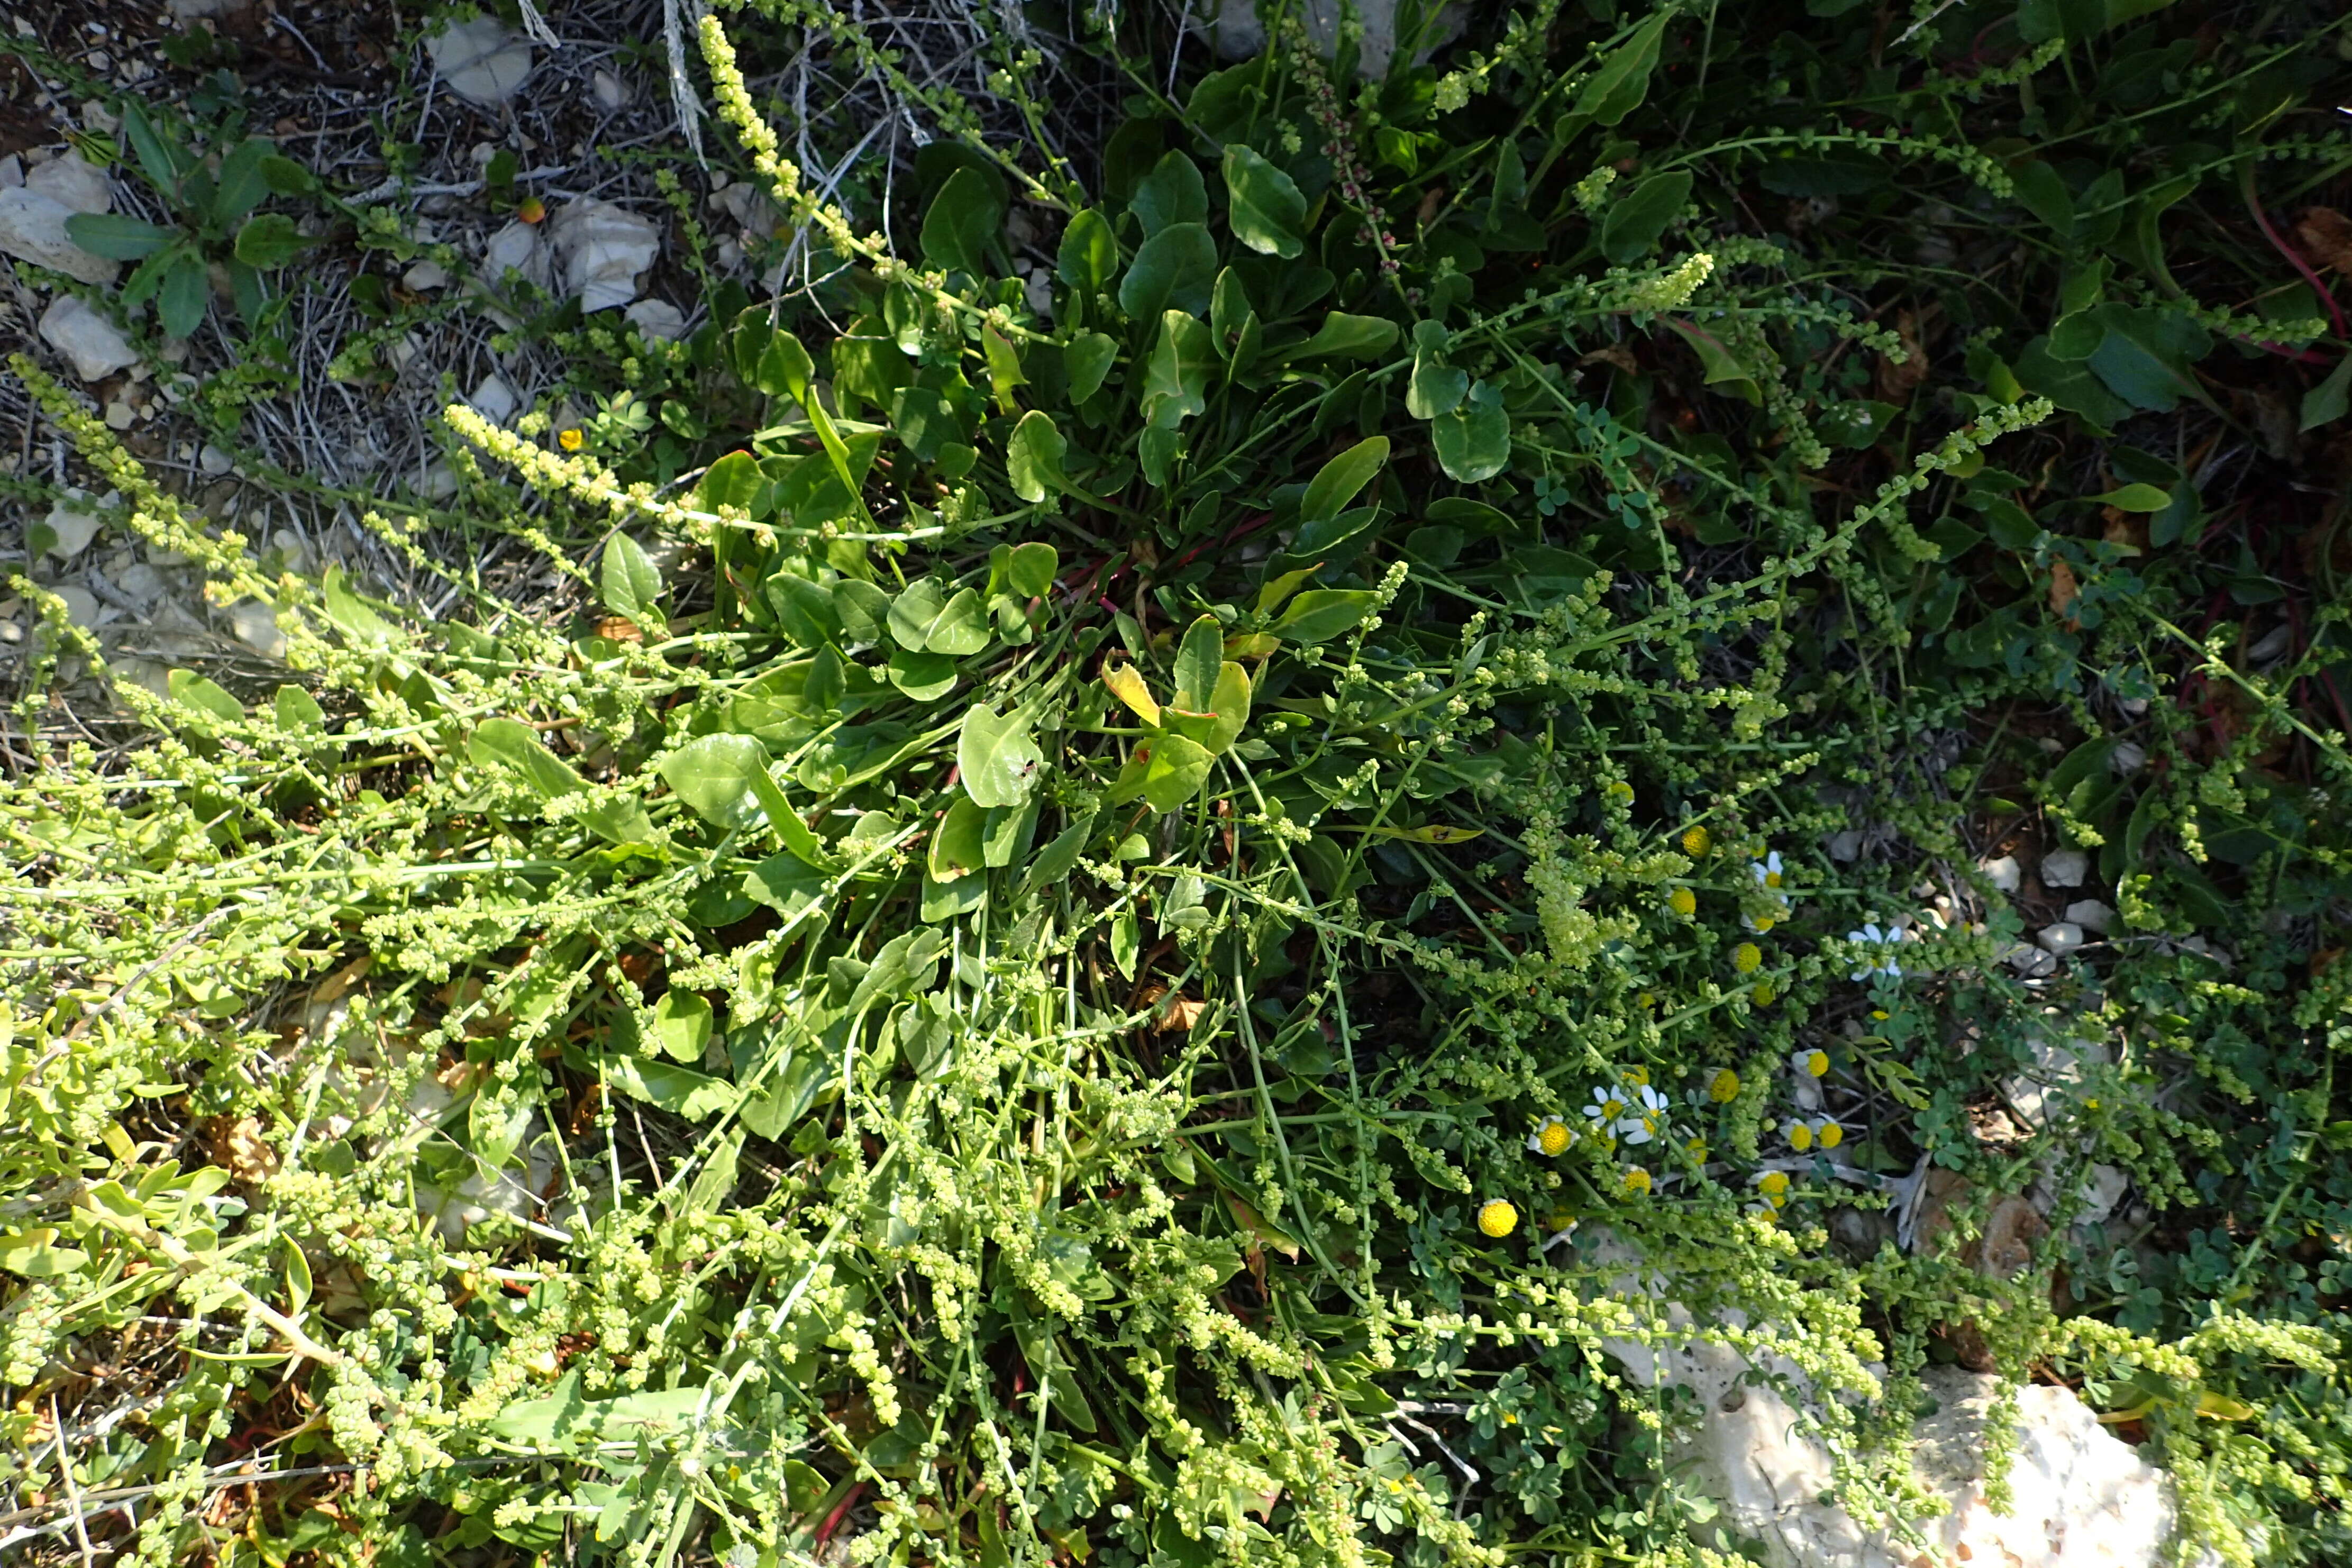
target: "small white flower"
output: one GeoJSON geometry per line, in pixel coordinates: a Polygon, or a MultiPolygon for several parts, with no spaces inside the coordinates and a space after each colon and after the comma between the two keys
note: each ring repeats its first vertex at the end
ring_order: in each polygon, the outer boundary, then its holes
{"type": "Polygon", "coordinates": [[[1777,850],[1769,852],[1761,858],[1751,862],[1750,868],[1751,873],[1759,884],[1770,889],[1779,889],[1783,884],[1783,868],[1780,855],[1777,850]]]}
{"type": "Polygon", "coordinates": [[[1597,1131],[1612,1131],[1620,1119],[1627,1113],[1628,1102],[1623,1090],[1613,1090],[1605,1085],[1595,1085],[1591,1102],[1583,1108],[1583,1114],[1597,1131]]]}
{"type": "Polygon", "coordinates": [[[1648,1142],[1664,1132],[1666,1127],[1666,1115],[1670,1103],[1665,1096],[1647,1084],[1635,1089],[1630,1112],[1618,1124],[1618,1129],[1627,1144],[1637,1144],[1648,1142]]]}
{"type": "MultiPolygon", "coordinates": [[[[1900,940],[1900,932],[1891,928],[1884,930],[1874,922],[1866,922],[1861,929],[1848,932],[1847,941],[1873,946],[1894,947],[1900,940]]],[[[1898,963],[1890,956],[1873,963],[1867,963],[1851,973],[1850,979],[1861,983],[1879,974],[1899,979],[1903,972],[1898,963]]]]}
{"type": "Polygon", "coordinates": [[[1564,1118],[1555,1114],[1546,1116],[1526,1141],[1529,1152],[1547,1156],[1556,1156],[1565,1152],[1573,1142],[1574,1131],[1564,1118]]]}
{"type": "Polygon", "coordinates": [[[1792,1068],[1797,1073],[1813,1079],[1820,1079],[1827,1074],[1832,1062],[1826,1051],[1814,1047],[1793,1051],[1789,1058],[1792,1068]]]}

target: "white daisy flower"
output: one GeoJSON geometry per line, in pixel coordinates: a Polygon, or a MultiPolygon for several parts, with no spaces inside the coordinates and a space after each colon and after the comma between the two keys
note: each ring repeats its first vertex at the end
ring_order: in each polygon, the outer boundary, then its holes
{"type": "Polygon", "coordinates": [[[1664,1095],[1646,1084],[1635,1089],[1629,1112],[1618,1124],[1619,1131],[1628,1144],[1644,1143],[1662,1134],[1667,1127],[1666,1115],[1670,1103],[1664,1095]]]}
{"type": "Polygon", "coordinates": [[[1792,1069],[1798,1073],[1817,1079],[1825,1076],[1831,1067],[1831,1060],[1827,1052],[1817,1047],[1808,1047],[1792,1052],[1789,1059],[1792,1069]]]}
{"type": "Polygon", "coordinates": [[[1783,869],[1781,857],[1778,851],[1768,851],[1764,857],[1751,862],[1750,872],[1760,886],[1778,890],[1783,884],[1783,869]]]}
{"type": "Polygon", "coordinates": [[[1582,1110],[1583,1116],[1593,1125],[1595,1131],[1613,1131],[1619,1120],[1627,1114],[1629,1107],[1626,1089],[1612,1089],[1607,1085],[1597,1085],[1593,1088],[1591,1100],[1582,1110]]]}
{"type": "Polygon", "coordinates": [[[1528,1151],[1546,1156],[1557,1156],[1564,1152],[1573,1142],[1574,1132],[1570,1123],[1559,1115],[1547,1115],[1527,1139],[1528,1151]]]}
{"type": "MultiPolygon", "coordinates": [[[[1883,929],[1874,922],[1866,922],[1862,928],[1849,932],[1847,940],[1855,943],[1893,948],[1900,940],[1900,932],[1891,927],[1883,929]]],[[[1899,964],[1891,956],[1867,963],[1851,973],[1850,979],[1862,982],[1879,974],[1899,979],[1903,973],[1899,964]]]]}

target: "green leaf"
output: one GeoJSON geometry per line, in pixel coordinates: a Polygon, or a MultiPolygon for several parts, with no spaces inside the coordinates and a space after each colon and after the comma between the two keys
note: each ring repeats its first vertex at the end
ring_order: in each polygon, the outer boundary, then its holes
{"type": "Polygon", "coordinates": [[[722,507],[734,507],[749,513],[768,481],[751,453],[740,449],[724,455],[708,468],[697,488],[697,509],[715,512],[722,507]]]}
{"type": "Polygon", "coordinates": [[[835,595],[827,587],[789,572],[778,572],[762,585],[763,595],[787,636],[799,647],[816,650],[833,642],[840,630],[835,595]]]}
{"type": "Polygon", "coordinates": [[[2019,163],[2011,169],[2015,198],[2063,244],[2072,238],[2075,216],[2074,197],[2063,178],[2050,163],[2038,158],[2019,163]]]}
{"type": "Polygon", "coordinates": [[[224,226],[244,216],[271,193],[263,168],[264,160],[276,153],[272,143],[258,138],[248,138],[233,150],[221,163],[212,205],[214,223],[224,226]]]}
{"type": "Polygon", "coordinates": [[[260,160],[259,168],[266,185],[272,194],[288,196],[309,195],[318,191],[320,182],[313,173],[299,162],[272,152],[260,160]]]}
{"type": "Polygon", "coordinates": [[[184,707],[207,713],[215,718],[233,722],[242,721],[246,716],[243,705],[223,688],[208,679],[185,669],[172,669],[167,676],[167,690],[172,700],[184,707]]]}
{"type": "Polygon", "coordinates": [[[661,620],[656,605],[663,586],[659,572],[643,548],[625,532],[616,531],[609,538],[602,557],[601,591],[604,603],[616,614],[641,624],[661,620]]]}
{"type": "Polygon", "coordinates": [[[964,586],[947,601],[930,629],[926,644],[926,651],[956,658],[982,652],[991,640],[985,603],[978,589],[964,586]]]}
{"type": "Polygon", "coordinates": [[[1087,331],[1074,337],[1064,348],[1065,373],[1068,382],[1069,399],[1074,404],[1086,402],[1100,388],[1117,356],[1118,342],[1103,332],[1087,331]]]}
{"type": "Polygon", "coordinates": [[[751,377],[752,386],[768,396],[802,401],[814,373],[814,363],[804,345],[790,331],[774,328],[763,341],[751,377]]]}
{"type": "Polygon", "coordinates": [[[906,696],[919,702],[933,702],[951,691],[958,679],[953,658],[937,652],[907,650],[903,647],[891,651],[887,672],[889,682],[906,696]]]}
{"type": "Polygon", "coordinates": [[[2211,349],[2211,335],[2200,323],[2168,308],[2109,305],[2098,308],[2107,331],[2098,349],[2088,357],[2088,366],[2111,391],[2137,408],[2169,413],[2183,395],[2206,402],[2206,395],[2191,367],[2211,349]]]}
{"type": "Polygon", "coordinates": [[[1252,684],[1245,669],[1238,662],[1227,661],[1221,665],[1218,679],[1210,696],[1209,709],[1215,719],[1204,746],[1214,754],[1222,754],[1231,747],[1247,723],[1252,702],[1252,684]]]}
{"type": "Polygon", "coordinates": [[[177,236],[179,231],[121,215],[77,213],[68,217],[65,226],[68,234],[77,247],[95,256],[120,260],[136,260],[151,256],[177,236]]]}
{"type": "Polygon", "coordinates": [[[1170,431],[1184,418],[1202,412],[1218,365],[1213,337],[1204,322],[1185,312],[1171,309],[1161,313],[1161,330],[1147,365],[1141,405],[1148,426],[1170,431]]]}
{"type": "Polygon", "coordinates": [[[735,830],[748,826],[762,808],[753,793],[754,776],[765,780],[768,756],[765,745],[757,737],[724,733],[701,736],[664,757],[656,771],[676,795],[701,818],[723,829],[735,830]]]}
{"type": "Polygon", "coordinates": [[[2085,498],[2092,502],[2114,507],[2129,512],[2150,513],[2160,511],[2171,504],[2172,497],[2168,490],[2148,483],[2131,483],[2114,490],[2085,498]]]}
{"type": "Polygon", "coordinates": [[[1310,565],[1286,572],[1263,584],[1252,614],[1260,620],[1272,614],[1303,584],[1318,570],[1318,565],[1310,565]]]}
{"type": "Polygon", "coordinates": [[[1043,596],[1053,584],[1058,567],[1058,552],[1053,545],[1038,542],[1027,542],[1013,547],[1007,563],[1006,582],[1013,592],[1024,597],[1043,596]]]}
{"type": "Polygon", "coordinates": [[[1470,379],[1466,373],[1445,363],[1444,356],[1448,336],[1442,325],[1431,321],[1416,324],[1414,358],[1407,389],[1406,406],[1409,416],[1425,421],[1454,411],[1466,394],[1470,379]]]}
{"type": "Polygon", "coordinates": [[[2324,380],[2306,392],[2301,404],[2299,431],[2307,432],[2344,417],[2347,409],[2347,396],[2352,396],[2352,353],[2347,353],[2324,380]]]}
{"type": "Polygon", "coordinates": [[[1643,102],[1647,91],[1649,79],[1658,58],[1664,30],[1675,14],[1672,6],[1662,9],[1641,26],[1627,42],[1612,51],[1583,86],[1573,106],[1573,112],[1586,116],[1594,123],[1613,127],[1643,102]]]}
{"type": "Polygon", "coordinates": [[[1129,205],[1148,238],[1174,225],[1204,225],[1208,215],[1205,184],[1198,166],[1189,155],[1178,150],[1165,153],[1150,173],[1139,184],[1129,205]]]}
{"type": "Polygon", "coordinates": [[[843,577],[832,584],[834,608],[845,636],[854,643],[867,644],[880,643],[887,628],[893,601],[879,587],[860,578],[843,577]]]}
{"type": "Polygon", "coordinates": [[[924,258],[932,266],[963,271],[977,277],[985,276],[987,254],[1003,223],[1003,206],[996,190],[975,170],[961,167],[944,183],[925,216],[919,237],[924,258]]]}
{"type": "Polygon", "coordinates": [[[531,727],[509,718],[492,718],[481,721],[467,742],[467,756],[478,765],[500,767],[516,774],[541,800],[558,799],[582,791],[587,786],[579,774],[544,745],[531,727]]]}
{"type": "Polygon", "coordinates": [[[299,233],[292,218],[281,213],[263,213],[247,219],[237,232],[233,251],[236,259],[264,271],[282,266],[313,243],[299,233]]]}
{"type": "Polygon", "coordinates": [[[983,807],[1014,807],[1026,803],[1044,762],[1044,754],[1030,732],[1029,720],[1016,712],[1000,715],[989,705],[980,704],[966,711],[959,737],[957,756],[962,784],[972,801],[983,807]]]}
{"type": "Polygon", "coordinates": [[[1163,732],[1150,739],[1140,794],[1155,812],[1166,813],[1180,809],[1199,794],[1213,760],[1208,749],[1178,733],[1163,732]]]}
{"type": "Polygon", "coordinates": [[[1270,629],[1276,637],[1297,643],[1317,644],[1354,630],[1378,606],[1379,595],[1372,591],[1320,589],[1298,593],[1270,629]]]}
{"type": "MultiPolygon", "coordinates": [[[[614,1052],[603,1057],[604,1079],[611,1088],[689,1121],[700,1121],[732,1108],[740,1098],[735,1086],[728,1080],[650,1058],[638,1058],[614,1052]]],[[[649,1398],[641,1394],[599,1404],[619,1405],[649,1398]]],[[[687,1391],[672,1391],[670,1395],[651,1396],[665,1399],[687,1391]]]]}
{"type": "Polygon", "coordinates": [[[670,989],[654,1007],[654,1039],[658,1047],[675,1060],[690,1063],[701,1059],[713,1033],[713,1012],[707,999],[693,991],[670,989]]]}
{"type": "Polygon", "coordinates": [[[1462,407],[1432,422],[1433,437],[1440,466],[1453,479],[1472,484],[1491,478],[1507,467],[1510,453],[1510,424],[1498,393],[1482,380],[1475,384],[1462,407]]]}
{"type": "Polygon", "coordinates": [[[785,852],[767,858],[743,874],[743,894],[780,914],[788,925],[821,907],[829,889],[829,878],[795,854],[785,852]]]}
{"type": "Polygon", "coordinates": [[[320,705],[307,689],[298,685],[283,684],[276,691],[273,708],[277,728],[285,732],[310,732],[324,731],[325,714],[320,705]]]}
{"type": "Polygon", "coordinates": [[[1837,404],[1823,410],[1815,428],[1822,438],[1832,445],[1851,449],[1865,449],[1878,443],[1900,412],[1893,405],[1869,400],[1854,400],[1837,404]]]}
{"type": "Polygon", "coordinates": [[[1091,813],[1073,822],[1053,839],[1033,862],[1023,882],[1023,893],[1026,896],[1059,882],[1075,868],[1092,833],[1094,818],[1091,813]]]}
{"type": "Polygon", "coordinates": [[[1057,274],[1063,283],[1088,297],[1107,288],[1118,265],[1118,249],[1110,221],[1099,211],[1089,206],[1074,215],[1066,227],[1057,256],[1057,274]]]}
{"type": "Polygon", "coordinates": [[[1666,228],[1686,205],[1695,180],[1689,172],[1678,171],[1652,176],[1642,181],[1611,204],[1599,236],[1602,253],[1615,265],[1629,265],[1654,248],[1666,228]]]}
{"type": "Polygon", "coordinates": [[[1280,364],[1301,359],[1340,358],[1372,358],[1386,354],[1401,338],[1401,328],[1388,318],[1353,315],[1335,310],[1328,312],[1317,332],[1304,342],[1273,352],[1272,357],[1280,364]]]}
{"type": "Polygon", "coordinates": [[[1307,486],[1300,503],[1300,520],[1309,525],[1337,517],[1373,479],[1390,456],[1391,443],[1386,437],[1371,437],[1347,449],[1323,465],[1307,486]]]}
{"type": "Polygon", "coordinates": [[[59,1233],[55,1227],[40,1227],[0,1234],[0,1269],[30,1279],[56,1279],[74,1274],[86,1268],[89,1260],[87,1251],[56,1245],[59,1233]]]}
{"type": "Polygon", "coordinates": [[[913,652],[925,650],[945,608],[947,599],[936,579],[925,577],[909,584],[890,602],[887,622],[891,637],[903,648],[913,652]]]}
{"type": "Polygon", "coordinates": [[[1199,222],[1181,222],[1160,229],[1144,241],[1119,283],[1119,308],[1131,321],[1146,321],[1172,307],[1189,315],[1202,316],[1211,306],[1216,267],[1215,247],[1206,227],[1199,222]]]}
{"type": "Polygon", "coordinates": [[[1216,616],[1203,614],[1192,623],[1181,642],[1175,663],[1172,707],[1193,711],[1207,711],[1218,679],[1223,656],[1223,633],[1216,616]]]}
{"type": "Polygon", "coordinates": [[[604,799],[579,814],[579,820],[600,837],[617,847],[649,845],[656,840],[656,832],[642,804],[633,798],[604,799]]]}
{"type": "Polygon", "coordinates": [[[1121,908],[1112,920],[1109,943],[1112,961],[1122,976],[1130,979],[1135,977],[1140,947],[1139,921],[1131,905],[1121,908]]]}
{"type": "Polygon", "coordinates": [[[1223,170],[1229,195],[1229,219],[1234,237],[1252,250],[1286,259],[1297,258],[1302,251],[1308,203],[1290,176],[1250,148],[1234,142],[1225,148],[1223,170]]]}
{"type": "Polygon", "coordinates": [[[931,879],[945,885],[985,868],[984,831],[986,814],[982,807],[965,795],[955,798],[933,832],[927,853],[927,869],[931,879]]]}
{"type": "Polygon", "coordinates": [[[1042,410],[1033,409],[1023,416],[1007,444],[1007,474],[1016,496],[1034,504],[1067,487],[1061,466],[1067,445],[1052,417],[1042,410]]]}
{"type": "Polygon", "coordinates": [[[122,105],[122,128],[150,184],[168,198],[178,196],[180,182],[194,162],[185,150],[160,133],[138,101],[122,105]]]}
{"type": "Polygon", "coordinates": [[[182,253],[163,275],[157,295],[157,316],[168,334],[184,339],[193,334],[204,321],[209,297],[209,279],[203,261],[192,253],[182,253]]]}

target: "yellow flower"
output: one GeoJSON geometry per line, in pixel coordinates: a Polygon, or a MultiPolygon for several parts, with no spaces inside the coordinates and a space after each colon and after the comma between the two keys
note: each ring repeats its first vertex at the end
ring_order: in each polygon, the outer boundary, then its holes
{"type": "Polygon", "coordinates": [[[1758,1179],[1758,1185],[1766,1202],[1777,1210],[1785,1204],[1790,1182],[1787,1173],[1775,1170],[1762,1173],[1758,1179]]]}
{"type": "Polygon", "coordinates": [[[1652,1177],[1645,1169],[1636,1166],[1626,1169],[1622,1180],[1622,1189],[1629,1195],[1648,1195],[1652,1191],[1652,1177]]]}
{"type": "Polygon", "coordinates": [[[1720,1068],[1713,1075],[1708,1087],[1709,1099],[1719,1104],[1727,1104],[1738,1098],[1741,1086],[1739,1076],[1733,1068],[1720,1068]]]}
{"type": "Polygon", "coordinates": [[[1804,1121],[1792,1121],[1786,1127],[1786,1134],[1790,1146],[1801,1153],[1810,1151],[1813,1143],[1813,1129],[1804,1121]]]}
{"type": "Polygon", "coordinates": [[[578,426],[565,428],[558,434],[558,443],[565,452],[578,452],[584,443],[584,434],[578,426]]]}
{"type": "Polygon", "coordinates": [[[1843,1142],[1843,1130],[1841,1124],[1833,1119],[1822,1119],[1814,1128],[1814,1136],[1820,1147],[1825,1151],[1837,1148],[1843,1142]]]}
{"type": "Polygon", "coordinates": [[[1495,1199],[1484,1203],[1477,1214],[1478,1227],[1487,1237],[1498,1239],[1508,1236],[1517,1227],[1519,1215],[1514,1205],[1506,1200],[1495,1199]]]}
{"type": "Polygon", "coordinates": [[[1694,1164],[1703,1166],[1706,1163],[1710,1151],[1705,1141],[1701,1139],[1693,1139],[1685,1145],[1685,1152],[1694,1164]]]}
{"type": "Polygon", "coordinates": [[[1874,1021],[1885,1021],[1889,1016],[1888,1012],[1883,1009],[1872,1009],[1870,1016],[1874,1021]]]}
{"type": "Polygon", "coordinates": [[[1769,982],[1760,982],[1754,987],[1751,994],[1755,1005],[1759,1006],[1768,1005],[1774,1000],[1776,994],[1773,985],[1769,982]]]}
{"type": "Polygon", "coordinates": [[[1555,1208],[1549,1217],[1549,1227],[1556,1233],[1572,1232],[1580,1221],[1576,1214],[1564,1208],[1555,1208]]]}
{"type": "Polygon", "coordinates": [[[1649,1071],[1645,1066],[1636,1065],[1622,1068],[1622,1076],[1626,1082],[1636,1085],[1647,1085],[1651,1082],[1649,1071]]]}
{"type": "Polygon", "coordinates": [[[1754,942],[1742,942],[1735,948],[1732,956],[1733,968],[1743,976],[1753,973],[1761,965],[1762,954],[1760,949],[1754,942]]]}
{"type": "Polygon", "coordinates": [[[1831,1066],[1830,1058],[1824,1050],[1814,1048],[1795,1052],[1790,1060],[1797,1070],[1817,1079],[1825,1076],[1831,1066]]]}
{"type": "Polygon", "coordinates": [[[1545,1117],[1528,1141],[1530,1149],[1546,1156],[1557,1157],[1570,1147],[1573,1138],[1572,1130],[1564,1119],[1557,1115],[1545,1117]]]}
{"type": "Polygon", "coordinates": [[[1704,826],[1695,826],[1686,830],[1681,837],[1682,846],[1685,853],[1694,858],[1703,857],[1707,851],[1711,839],[1708,830],[1704,826]]]}
{"type": "Polygon", "coordinates": [[[1697,901],[1694,891],[1690,888],[1677,887],[1669,893],[1667,900],[1671,910],[1677,916],[1687,918],[1695,914],[1697,901]]]}
{"type": "Polygon", "coordinates": [[[1633,801],[1635,793],[1630,784],[1622,781],[1613,781],[1606,786],[1605,794],[1612,800],[1621,805],[1629,805],[1633,801]]]}

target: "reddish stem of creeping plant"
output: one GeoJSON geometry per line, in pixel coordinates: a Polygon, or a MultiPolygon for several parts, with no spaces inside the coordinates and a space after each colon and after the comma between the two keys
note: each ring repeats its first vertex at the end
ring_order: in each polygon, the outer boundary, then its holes
{"type": "Polygon", "coordinates": [[[868,1483],[860,1480],[845,1494],[825,1520],[814,1539],[814,1545],[821,1548],[837,1530],[846,1514],[866,1490],[868,1483]]]}

